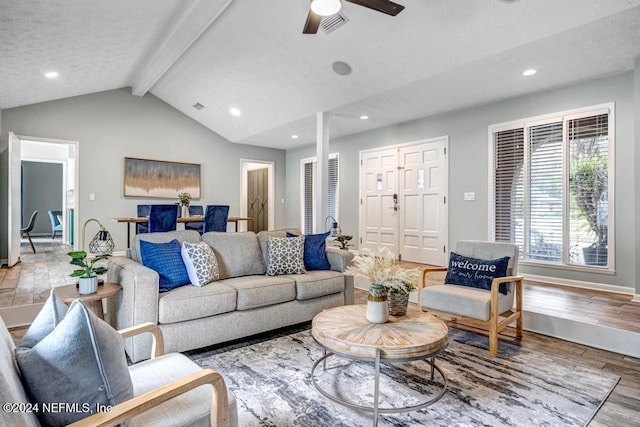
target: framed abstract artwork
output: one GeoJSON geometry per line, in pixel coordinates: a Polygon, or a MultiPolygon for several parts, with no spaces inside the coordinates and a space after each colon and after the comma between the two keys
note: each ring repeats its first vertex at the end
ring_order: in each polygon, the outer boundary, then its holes
{"type": "Polygon", "coordinates": [[[177,199],[179,193],[188,192],[193,199],[199,199],[201,195],[201,165],[188,163],[143,159],[124,157],[124,197],[166,198],[177,199]]]}

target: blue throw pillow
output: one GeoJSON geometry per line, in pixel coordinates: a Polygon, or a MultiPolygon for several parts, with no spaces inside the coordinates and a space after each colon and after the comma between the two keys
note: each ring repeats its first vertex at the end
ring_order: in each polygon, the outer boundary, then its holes
{"type": "MultiPolygon", "coordinates": [[[[331,232],[325,232],[327,233],[305,235],[304,246],[304,253],[303,257],[304,265],[306,270],[330,270],[330,264],[326,255],[326,240],[331,232]]],[[[287,232],[287,237],[298,237],[295,234],[287,232]]]]}
{"type": "MultiPolygon", "coordinates": [[[[445,284],[451,284],[474,287],[489,290],[491,289],[492,280],[497,277],[503,277],[507,275],[507,268],[510,257],[505,257],[492,260],[485,260],[467,257],[451,252],[447,274],[445,278],[445,284]]],[[[506,295],[507,293],[507,284],[503,283],[499,285],[499,292],[506,295]]]]}
{"type": "Polygon", "coordinates": [[[159,291],[164,292],[169,291],[177,287],[190,284],[190,279],[181,255],[181,246],[177,239],[175,239],[167,243],[154,243],[140,240],[140,248],[142,264],[145,266],[154,270],[159,273],[159,291]]]}

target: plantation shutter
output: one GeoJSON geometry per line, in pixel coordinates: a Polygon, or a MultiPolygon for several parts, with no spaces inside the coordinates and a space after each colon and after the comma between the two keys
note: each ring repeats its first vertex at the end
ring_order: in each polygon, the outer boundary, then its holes
{"type": "Polygon", "coordinates": [[[528,249],[529,258],[548,262],[562,262],[563,222],[563,145],[562,138],[563,122],[558,122],[529,127],[529,230],[528,249]]]}
{"type": "Polygon", "coordinates": [[[521,248],[523,244],[523,210],[524,190],[523,179],[524,151],[524,128],[518,128],[494,133],[495,155],[495,195],[494,218],[495,241],[518,244],[521,248]]]}
{"type": "Polygon", "coordinates": [[[313,184],[314,166],[314,162],[312,161],[304,164],[303,181],[304,179],[303,186],[304,189],[303,194],[303,233],[310,234],[313,232],[313,184]]]}
{"type": "Polygon", "coordinates": [[[339,189],[338,182],[339,184],[339,165],[338,156],[329,157],[328,164],[328,208],[327,215],[333,216],[339,222],[338,188],[339,189]]]}

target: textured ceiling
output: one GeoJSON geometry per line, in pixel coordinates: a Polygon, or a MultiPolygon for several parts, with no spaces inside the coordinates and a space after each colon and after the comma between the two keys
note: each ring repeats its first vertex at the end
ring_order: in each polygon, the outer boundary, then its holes
{"type": "Polygon", "coordinates": [[[139,96],[148,91],[233,142],[287,148],[314,142],[317,111],[330,113],[330,133],[333,138],[396,123],[632,69],[635,57],[640,57],[640,0],[522,0],[511,3],[497,0],[396,0],[407,8],[394,18],[344,1],[343,12],[350,22],[329,34],[302,35],[309,0],[135,0],[39,0],[0,0],[0,109],[128,86],[139,96]],[[349,76],[337,76],[330,67],[334,61],[346,61],[354,70],[349,76]],[[526,79],[520,73],[531,66],[540,70],[535,76],[526,79]],[[60,72],[60,78],[48,81],[42,75],[51,69],[60,72]],[[231,117],[229,110],[233,105],[242,111],[241,117],[231,117]],[[197,101],[206,107],[199,111],[192,108],[197,101]],[[358,120],[361,114],[370,115],[369,121],[358,120]]]}

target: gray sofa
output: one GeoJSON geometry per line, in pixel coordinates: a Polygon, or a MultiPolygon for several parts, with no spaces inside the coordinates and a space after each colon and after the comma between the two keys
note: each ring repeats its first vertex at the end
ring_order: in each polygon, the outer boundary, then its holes
{"type": "MultiPolygon", "coordinates": [[[[309,271],[305,274],[273,276],[265,275],[267,240],[269,236],[285,237],[287,230],[300,235],[299,230],[289,229],[256,233],[250,232],[233,233],[211,232],[201,235],[192,229],[162,233],[137,234],[130,257],[114,257],[109,260],[107,280],[121,284],[124,290],[115,298],[116,328],[121,329],[146,322],[157,324],[163,332],[166,352],[180,352],[212,345],[311,320],[318,313],[327,308],[353,303],[354,294],[353,277],[343,274],[353,257],[350,252],[328,247],[326,253],[331,266],[330,270],[309,271]],[[201,287],[187,285],[159,294],[158,273],[140,264],[140,240],[162,243],[174,240],[196,243],[203,240],[213,249],[220,271],[220,280],[201,287]]],[[[140,336],[125,340],[126,351],[133,362],[150,357],[151,337],[140,336]]]]}

